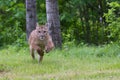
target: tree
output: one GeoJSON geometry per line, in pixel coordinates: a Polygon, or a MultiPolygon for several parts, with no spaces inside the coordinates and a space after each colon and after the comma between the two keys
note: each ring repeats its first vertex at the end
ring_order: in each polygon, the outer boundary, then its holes
{"type": "Polygon", "coordinates": [[[61,41],[61,36],[60,23],[59,17],[58,4],[58,0],[46,0],[46,7],[47,17],[47,21],[48,27],[50,31],[50,33],[52,37],[54,43],[56,47],[61,47],[62,42],[61,41]]]}
{"type": "Polygon", "coordinates": [[[32,30],[34,30],[36,26],[36,0],[26,0],[26,27],[27,39],[27,41],[32,30]]]}

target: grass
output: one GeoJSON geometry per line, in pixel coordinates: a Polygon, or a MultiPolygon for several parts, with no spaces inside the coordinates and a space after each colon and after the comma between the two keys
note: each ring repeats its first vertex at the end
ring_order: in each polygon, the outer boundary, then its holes
{"type": "Polygon", "coordinates": [[[13,46],[10,46],[6,48],[0,49],[0,80],[120,80],[120,47],[117,45],[106,45],[108,46],[96,47],[89,47],[85,46],[75,47],[66,47],[62,49],[64,50],[55,50],[49,53],[50,54],[45,54],[44,58],[42,63],[39,64],[37,59],[33,61],[29,53],[29,49],[27,48],[20,48],[20,49],[13,46]]]}

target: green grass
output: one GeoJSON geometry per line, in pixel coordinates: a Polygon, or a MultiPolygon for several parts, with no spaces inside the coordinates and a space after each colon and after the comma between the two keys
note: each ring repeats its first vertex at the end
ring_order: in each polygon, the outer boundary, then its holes
{"type": "MultiPolygon", "coordinates": [[[[42,63],[39,64],[37,59],[36,60],[32,60],[32,59],[29,53],[29,49],[27,48],[20,48],[20,49],[13,46],[10,46],[6,48],[0,49],[0,80],[120,80],[120,47],[117,45],[106,45],[108,46],[96,47],[88,47],[84,46],[80,47],[72,47],[70,48],[66,47],[62,49],[64,50],[55,50],[49,53],[50,54],[45,54],[44,58],[42,63]]],[[[36,54],[36,59],[37,57],[37,55],[36,54]]]]}

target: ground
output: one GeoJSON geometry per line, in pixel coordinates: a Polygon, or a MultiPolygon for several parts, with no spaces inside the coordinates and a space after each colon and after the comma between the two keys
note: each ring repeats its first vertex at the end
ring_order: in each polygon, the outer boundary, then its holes
{"type": "MultiPolygon", "coordinates": [[[[29,49],[25,47],[26,48],[21,48],[21,49],[13,47],[9,46],[11,47],[0,49],[0,80],[120,80],[120,59],[119,52],[118,53],[115,51],[119,51],[119,49],[120,48],[116,49],[118,47],[112,47],[113,49],[112,51],[111,47],[78,47],[66,48],[62,50],[54,50],[48,54],[45,54],[44,58],[42,63],[38,63],[38,59],[34,60],[33,61],[29,53],[29,49]],[[112,54],[112,56],[109,55],[109,53],[112,54]],[[118,54],[117,55],[115,55],[113,56],[113,54],[118,54]],[[110,49],[110,53],[109,51],[110,49]]],[[[37,54],[36,57],[37,59],[37,54]]]]}

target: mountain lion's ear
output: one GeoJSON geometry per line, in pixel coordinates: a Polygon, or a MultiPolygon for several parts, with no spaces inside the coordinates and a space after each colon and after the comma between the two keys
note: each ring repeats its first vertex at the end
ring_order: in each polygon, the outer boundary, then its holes
{"type": "Polygon", "coordinates": [[[36,27],[39,27],[39,23],[36,23],[36,27]]]}
{"type": "Polygon", "coordinates": [[[39,29],[39,25],[40,24],[36,23],[36,29],[39,29]]]}

